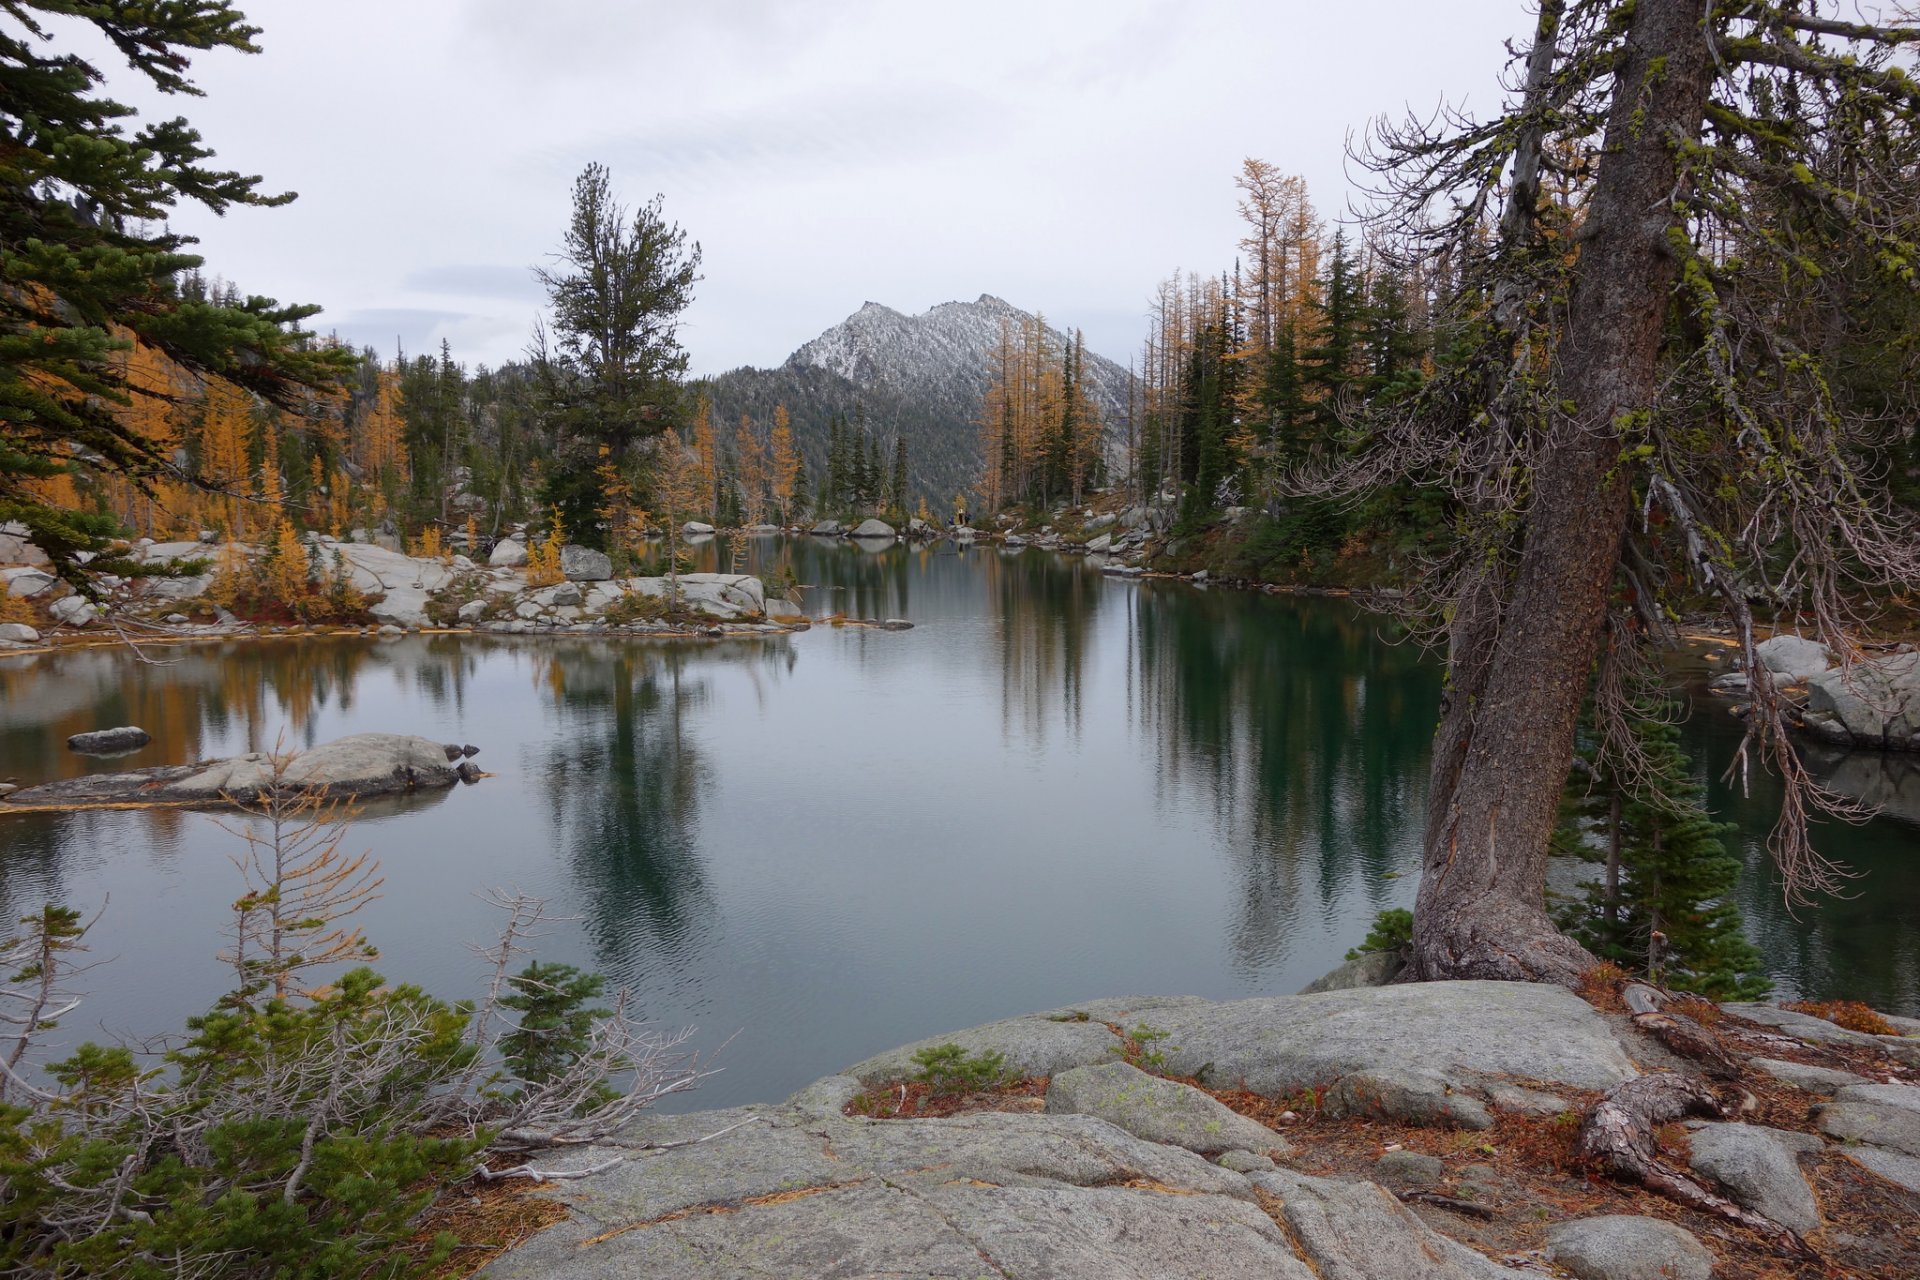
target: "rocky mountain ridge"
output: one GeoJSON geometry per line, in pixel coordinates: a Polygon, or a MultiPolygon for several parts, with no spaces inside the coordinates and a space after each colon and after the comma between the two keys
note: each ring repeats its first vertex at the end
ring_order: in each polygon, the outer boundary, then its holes
{"type": "MultiPolygon", "coordinates": [[[[709,381],[716,422],[725,427],[745,415],[764,425],[777,404],[787,405],[799,444],[815,483],[825,470],[829,418],[862,416],[877,441],[888,445],[897,433],[907,439],[912,491],[940,508],[957,492],[973,485],[980,472],[977,417],[991,378],[991,360],[1006,325],[1017,329],[1035,316],[993,295],[983,294],[973,302],[949,301],[914,316],[872,301],[797,349],[779,368],[740,368],[709,381]]],[[[1112,442],[1125,437],[1131,373],[1111,360],[1090,351],[1085,353],[1086,379],[1112,442]]],[[[1047,325],[1046,342],[1062,349],[1071,335],[1047,325]]]]}

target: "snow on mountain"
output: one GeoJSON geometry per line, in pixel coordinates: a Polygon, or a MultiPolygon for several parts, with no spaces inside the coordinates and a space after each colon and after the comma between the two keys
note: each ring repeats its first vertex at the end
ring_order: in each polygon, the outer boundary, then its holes
{"type": "MultiPolygon", "coordinates": [[[[731,423],[743,415],[766,423],[777,403],[789,409],[798,443],[815,478],[824,473],[829,418],[863,418],[879,444],[888,445],[896,434],[907,440],[912,488],[939,507],[978,480],[981,468],[977,420],[990,380],[991,356],[1000,343],[1003,322],[1017,328],[1034,317],[997,297],[984,294],[974,302],[944,302],[912,317],[873,301],[802,346],[778,369],[738,369],[713,378],[707,386],[718,423],[731,423]]],[[[1126,432],[1129,372],[1109,360],[1087,351],[1084,374],[1107,429],[1110,457],[1126,432]]],[[[1046,341],[1061,349],[1068,336],[1049,326],[1046,341]]]]}

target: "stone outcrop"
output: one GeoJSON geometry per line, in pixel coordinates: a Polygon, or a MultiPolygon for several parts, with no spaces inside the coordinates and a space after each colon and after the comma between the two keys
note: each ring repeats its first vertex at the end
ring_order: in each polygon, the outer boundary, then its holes
{"type": "Polygon", "coordinates": [[[876,518],[869,518],[862,522],[852,530],[851,535],[854,539],[873,540],[881,539],[890,540],[896,538],[896,530],[890,525],[876,518]]]}
{"type": "MultiPolygon", "coordinates": [[[[1543,1086],[1601,1089],[1635,1074],[1605,1016],[1562,989],[1478,981],[1334,990],[1314,995],[1217,1002],[1187,996],[1103,999],[963,1030],[877,1055],[802,1090],[782,1104],[642,1119],[595,1147],[555,1154],[540,1167],[593,1176],[549,1182],[540,1193],[565,1202],[570,1216],[492,1262],[484,1274],[500,1278],[706,1276],[734,1278],[896,1275],[978,1277],[1273,1276],[1288,1280],[1513,1280],[1552,1273],[1587,1280],[1709,1280],[1715,1257],[1698,1236],[1663,1217],[1616,1213],[1552,1224],[1541,1249],[1490,1258],[1455,1235],[1495,1249],[1487,1232],[1452,1227],[1462,1209],[1485,1203],[1494,1223],[1504,1217],[1496,1168],[1393,1147],[1357,1176],[1325,1176],[1289,1166],[1325,1160],[1310,1126],[1294,1142],[1196,1088],[1120,1061],[1123,1027],[1167,1032],[1149,1039],[1169,1073],[1285,1099],[1310,1080],[1329,1110],[1353,1080],[1415,1081],[1424,1073],[1477,1106],[1544,1115],[1570,1106],[1543,1086]],[[944,1043],[1002,1055],[1014,1075],[1051,1077],[1038,1111],[1030,1094],[1008,1094],[1000,1109],[937,1118],[871,1119],[871,1101],[918,1074],[917,1050],[944,1043]],[[1441,1207],[1413,1212],[1407,1199],[1441,1207]]],[[[1731,1122],[1692,1125],[1692,1169],[1744,1205],[1821,1242],[1822,1210],[1797,1162],[1808,1153],[1834,1158],[1818,1136],[1731,1122]]],[[[1825,1114],[1829,1133],[1852,1143],[1844,1150],[1886,1180],[1920,1188],[1920,1157],[1895,1143],[1909,1115],[1920,1123],[1920,1087],[1842,1084],[1825,1114]]],[[[1809,1043],[1834,1043],[1829,1024],[1767,1005],[1728,1006],[1809,1043]]],[[[1373,1114],[1462,1125],[1419,1090],[1373,1114]]]]}
{"type": "Polygon", "coordinates": [[[894,1275],[1102,1280],[1126,1276],[1259,1276],[1282,1280],[1517,1280],[1521,1276],[1432,1230],[1377,1186],[1258,1167],[1250,1176],[1208,1162],[1182,1148],[1149,1142],[1087,1115],[986,1113],[941,1120],[873,1121],[839,1113],[858,1083],[842,1077],[821,1082],[783,1105],[645,1119],[621,1134],[616,1145],[571,1153],[564,1165],[583,1168],[626,1157],[595,1177],[554,1184],[547,1193],[567,1202],[572,1215],[494,1262],[484,1274],[504,1280],[545,1280],[553,1276],[749,1278],[894,1275]]]}
{"type": "Polygon", "coordinates": [[[563,576],[571,582],[602,582],[613,578],[612,560],[604,552],[575,544],[568,544],[561,548],[560,565],[563,576]]]}
{"type": "MultiPolygon", "coordinates": [[[[450,787],[457,781],[478,779],[480,771],[464,758],[465,748],[411,735],[367,733],[348,736],[289,755],[276,785],[291,789],[317,788],[334,797],[362,797],[450,787]]],[[[264,753],[251,753],[219,760],[65,779],[16,791],[3,802],[16,807],[140,803],[202,805],[251,802],[276,786],[273,761],[264,753]]]]}
{"type": "Polygon", "coordinates": [[[1849,668],[1826,671],[1809,679],[1807,702],[1801,725],[1813,736],[1844,745],[1920,751],[1920,652],[1911,651],[1851,664],[1849,668]]]}
{"type": "Polygon", "coordinates": [[[1203,1083],[1244,1087],[1268,1096],[1287,1096],[1307,1089],[1330,1090],[1329,1106],[1349,1112],[1480,1128],[1491,1123],[1489,1086],[1509,1075],[1579,1089],[1607,1089],[1636,1073],[1602,1016],[1574,994],[1553,986],[1488,982],[1436,982],[1222,1002],[1186,997],[1122,998],[1014,1018],[903,1047],[850,1067],[847,1073],[870,1085],[909,1079],[917,1069],[913,1053],[950,1040],[970,1052],[997,1051],[1021,1075],[1049,1075],[1114,1059],[1114,1039],[1104,1022],[1164,1030],[1168,1070],[1177,1075],[1204,1073],[1203,1083]]]}

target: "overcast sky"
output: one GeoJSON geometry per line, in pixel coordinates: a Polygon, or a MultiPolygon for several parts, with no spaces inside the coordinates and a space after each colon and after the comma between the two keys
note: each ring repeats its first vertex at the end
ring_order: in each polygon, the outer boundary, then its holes
{"type": "Polygon", "coordinates": [[[1322,213],[1341,214],[1350,199],[1344,143],[1372,117],[1454,101],[1485,111],[1496,104],[1504,40],[1530,27],[1525,0],[968,0],[624,0],[242,0],[263,31],[261,55],[210,54],[196,68],[205,100],[175,100],[226,163],[300,195],[290,208],[184,215],[175,224],[202,237],[210,269],[252,292],[325,305],[318,327],[390,352],[398,339],[413,353],[450,339],[457,360],[498,364],[521,354],[542,299],[528,269],[558,245],[573,178],[588,161],[604,161],[629,204],[663,193],[666,214],[703,245],[703,279],[682,330],[697,373],[775,362],[870,299],[908,312],[989,292],[1087,333],[1091,348],[1124,361],[1138,347],[1153,286],[1176,268],[1216,271],[1231,264],[1237,235],[1232,178],[1247,155],[1306,176],[1322,213]]]}

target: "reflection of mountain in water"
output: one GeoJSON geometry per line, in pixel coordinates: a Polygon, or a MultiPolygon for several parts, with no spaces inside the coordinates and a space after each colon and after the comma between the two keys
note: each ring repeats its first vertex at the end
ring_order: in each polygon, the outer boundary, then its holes
{"type": "Polygon", "coordinates": [[[1326,910],[1357,887],[1375,911],[1390,899],[1388,873],[1406,867],[1423,822],[1425,767],[1437,705],[1439,673],[1412,647],[1381,643],[1384,620],[1358,611],[1275,608],[1273,602],[1177,588],[1136,593],[1134,637],[1139,720],[1159,744],[1163,803],[1187,797],[1208,810],[1235,863],[1242,889],[1232,945],[1240,964],[1249,971],[1271,961],[1309,900],[1326,910]],[[1268,615],[1251,625],[1250,608],[1268,615]]]}

